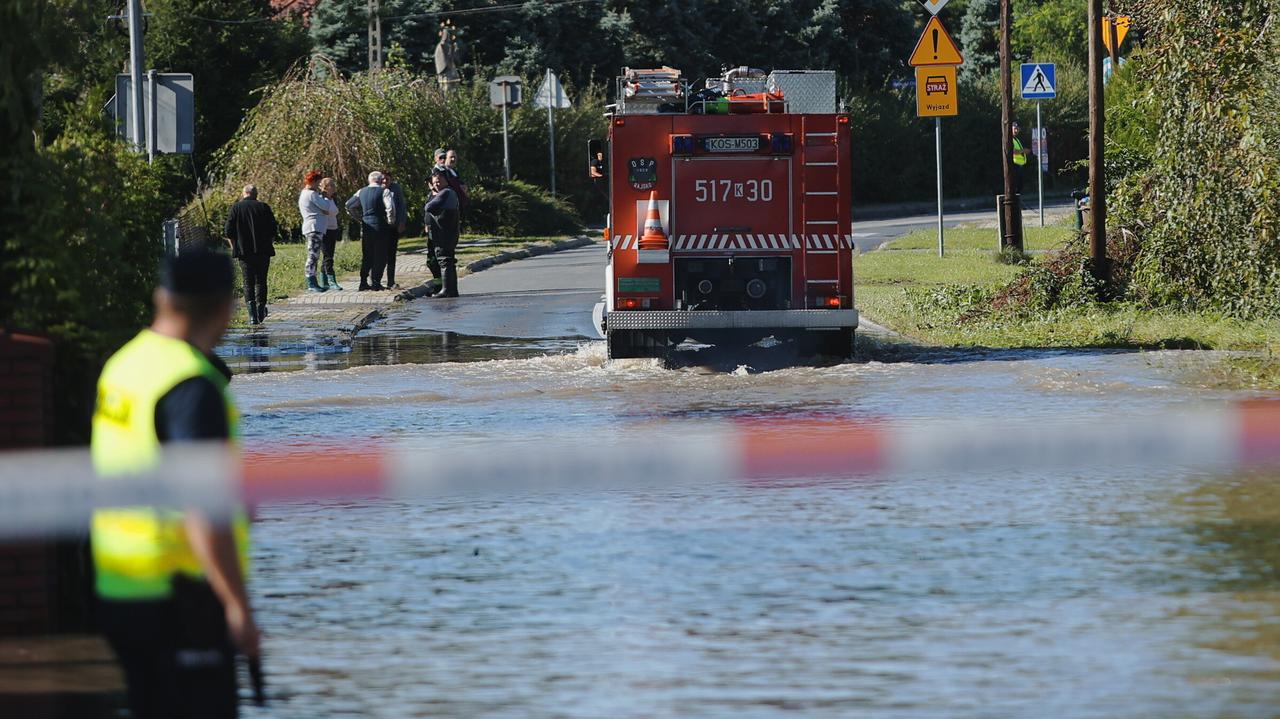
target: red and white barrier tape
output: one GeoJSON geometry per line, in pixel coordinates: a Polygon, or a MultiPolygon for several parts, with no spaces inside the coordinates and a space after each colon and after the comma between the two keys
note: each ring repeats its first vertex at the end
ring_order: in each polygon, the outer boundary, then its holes
{"type": "Polygon", "coordinates": [[[346,452],[323,446],[279,450],[251,448],[239,453],[221,446],[187,445],[170,447],[154,471],[121,477],[97,478],[85,450],[23,451],[0,455],[0,536],[19,537],[82,531],[89,513],[96,507],[149,505],[202,508],[217,514],[236,504],[351,497],[416,498],[444,492],[497,489],[621,488],[812,477],[848,477],[899,474],[1108,469],[1119,466],[1220,472],[1280,467],[1280,402],[1259,402],[1179,413],[1079,422],[962,421],[902,425],[817,419],[721,421],[618,426],[607,435],[544,437],[513,441],[509,434],[488,441],[376,444],[362,452],[346,452]]]}

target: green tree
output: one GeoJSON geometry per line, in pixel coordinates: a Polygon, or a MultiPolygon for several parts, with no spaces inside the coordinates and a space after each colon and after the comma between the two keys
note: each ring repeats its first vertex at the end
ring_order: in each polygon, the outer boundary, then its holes
{"type": "Polygon", "coordinates": [[[1013,4],[1014,19],[1012,41],[1014,54],[1022,61],[1068,63],[1087,63],[1088,26],[1087,19],[1087,4],[1078,0],[1015,0],[1013,4]]]}
{"type": "MultiPolygon", "coordinates": [[[[646,4],[609,0],[603,3],[568,4],[528,3],[508,10],[454,16],[465,63],[484,76],[492,69],[517,74],[535,74],[550,66],[576,81],[613,78],[622,66],[676,65],[692,80],[717,75],[723,66],[749,65],[766,68],[832,68],[852,87],[881,87],[900,70],[913,41],[912,17],[900,0],[666,0],[646,4]]],[[[382,4],[384,47],[397,43],[405,50],[409,70],[429,71],[439,18],[430,13],[488,6],[476,0],[387,0],[382,4]]],[[[367,17],[365,0],[327,0],[318,7],[310,30],[317,47],[349,74],[367,67],[367,17]]]]}
{"type": "Polygon", "coordinates": [[[969,0],[964,16],[959,40],[961,44],[965,62],[961,71],[966,78],[981,77],[991,73],[999,67],[999,0],[969,0]]]}
{"type": "Polygon", "coordinates": [[[214,151],[232,137],[247,111],[256,104],[255,90],[279,79],[287,68],[309,52],[309,42],[300,25],[295,20],[274,20],[269,0],[151,0],[146,7],[153,14],[148,23],[145,39],[148,66],[164,72],[189,72],[194,75],[196,112],[196,153],[201,164],[214,151]]]}
{"type": "Polygon", "coordinates": [[[102,360],[145,322],[160,248],[156,238],[168,204],[155,173],[138,154],[128,150],[101,125],[97,110],[105,98],[103,91],[86,93],[87,101],[74,113],[60,107],[61,127],[57,136],[42,143],[36,131],[42,77],[72,70],[84,56],[76,21],[87,6],[77,0],[11,0],[0,7],[0,55],[4,60],[0,81],[0,128],[7,146],[0,163],[0,325],[49,332],[57,341],[55,413],[59,442],[83,441],[87,436],[93,384],[102,360]]]}

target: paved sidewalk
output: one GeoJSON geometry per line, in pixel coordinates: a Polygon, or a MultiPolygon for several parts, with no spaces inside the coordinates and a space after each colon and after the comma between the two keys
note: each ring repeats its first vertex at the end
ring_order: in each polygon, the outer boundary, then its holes
{"type": "MultiPolygon", "coordinates": [[[[268,316],[262,328],[245,328],[248,334],[265,330],[272,332],[281,331],[304,333],[322,330],[349,338],[383,316],[384,311],[397,303],[411,301],[427,295],[438,289],[438,283],[431,277],[427,264],[428,257],[425,250],[398,253],[396,277],[400,289],[358,292],[359,276],[355,272],[339,278],[342,291],[306,292],[287,298],[269,306],[268,316]]],[[[584,246],[597,241],[585,235],[576,238],[528,244],[521,249],[498,252],[459,266],[459,276],[481,271],[495,265],[516,260],[584,246]]],[[[459,248],[477,249],[504,242],[495,238],[466,241],[459,248]]]]}

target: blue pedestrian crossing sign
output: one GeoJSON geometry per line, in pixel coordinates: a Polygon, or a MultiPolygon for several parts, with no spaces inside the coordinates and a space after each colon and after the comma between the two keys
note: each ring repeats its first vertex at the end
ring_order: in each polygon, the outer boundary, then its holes
{"type": "Polygon", "coordinates": [[[1030,63],[1021,65],[1021,83],[1023,99],[1032,100],[1052,99],[1056,97],[1056,65],[1049,63],[1030,63]]]}

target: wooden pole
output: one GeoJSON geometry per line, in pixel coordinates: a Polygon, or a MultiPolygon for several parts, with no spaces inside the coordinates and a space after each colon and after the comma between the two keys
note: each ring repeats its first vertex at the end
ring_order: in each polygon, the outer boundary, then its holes
{"type": "Polygon", "coordinates": [[[1090,223],[1089,236],[1090,258],[1090,271],[1099,282],[1106,283],[1110,278],[1110,270],[1106,252],[1106,234],[1107,210],[1105,180],[1105,101],[1103,77],[1103,58],[1105,50],[1102,39],[1103,0],[1089,0],[1088,16],[1089,32],[1089,197],[1090,223]]]}
{"type": "Polygon", "coordinates": [[[1001,121],[1004,188],[1004,201],[1001,208],[1004,220],[1004,234],[1002,238],[1002,249],[1012,248],[1020,252],[1024,249],[1022,228],[1020,199],[1016,192],[1014,180],[1013,148],[1011,127],[1012,119],[1011,20],[1011,0],[1001,0],[1000,33],[1000,61],[1002,113],[1001,121]]]}

